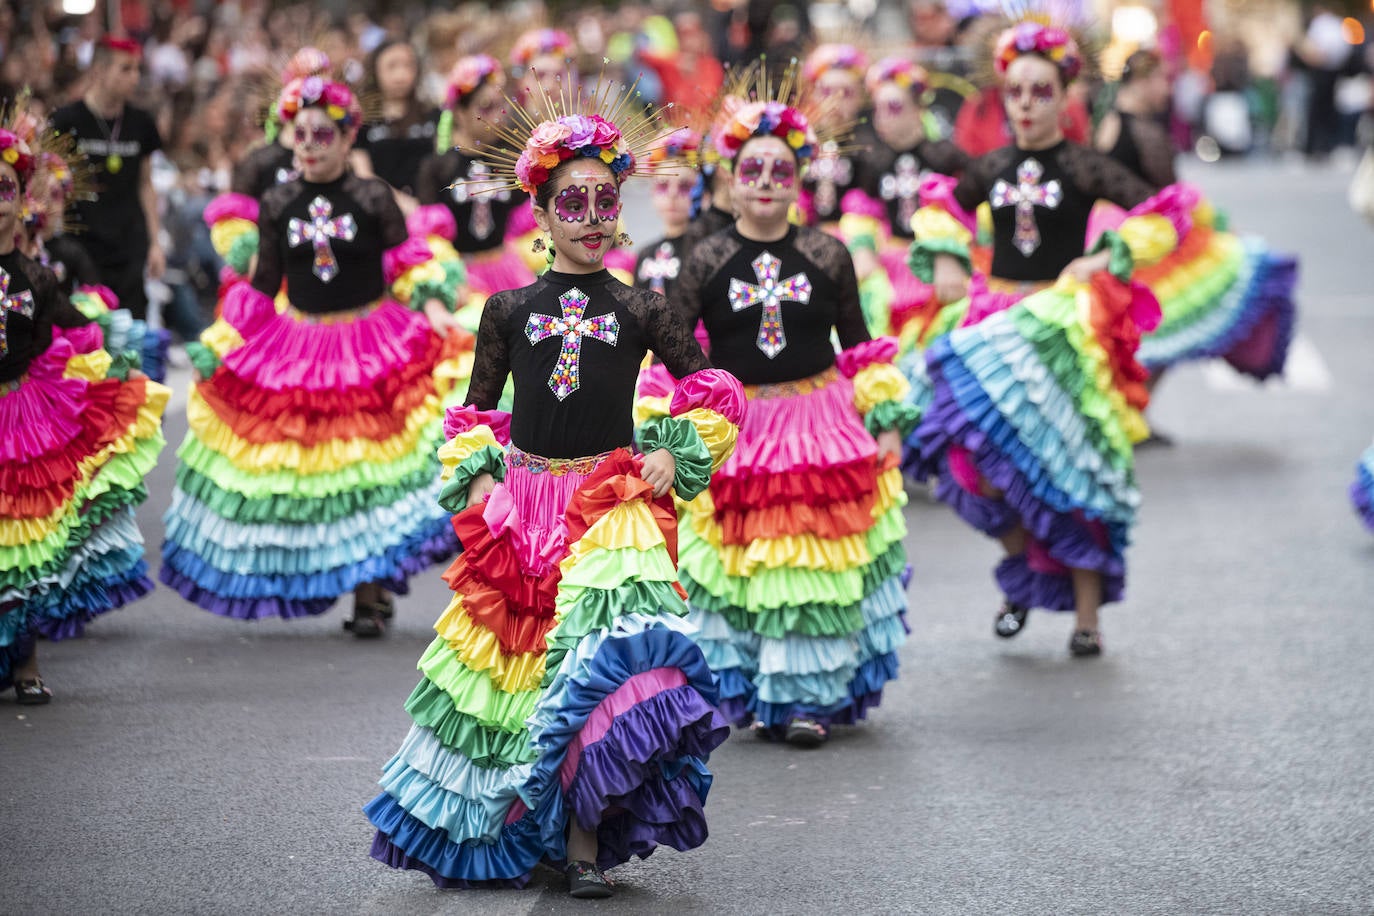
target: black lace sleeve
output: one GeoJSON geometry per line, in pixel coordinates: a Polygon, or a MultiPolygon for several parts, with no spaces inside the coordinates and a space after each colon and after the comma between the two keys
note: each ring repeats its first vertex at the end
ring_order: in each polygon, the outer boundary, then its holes
{"type": "Polygon", "coordinates": [[[643,329],[650,348],[674,377],[681,378],[710,367],[710,363],[693,334],[692,327],[688,325],[679,312],[671,306],[663,296],[649,290],[616,284],[614,294],[617,300],[635,316],[643,329]]]}
{"type": "Polygon", "coordinates": [[[706,283],[729,259],[730,254],[736,249],[733,245],[720,245],[709,243],[703,238],[693,244],[676,282],[670,289],[668,302],[680,321],[690,328],[695,328],[704,311],[703,290],[706,283]]]}
{"type": "Polygon", "coordinates": [[[1016,154],[1015,149],[1010,147],[995,150],[968,163],[953,192],[956,201],[970,214],[974,214],[980,204],[986,200],[996,176],[1008,166],[1016,154]]]}
{"type": "Polygon", "coordinates": [[[248,196],[255,196],[260,180],[259,158],[251,152],[233,166],[229,190],[234,193],[242,194],[248,196]]]}
{"type": "Polygon", "coordinates": [[[380,225],[382,242],[385,249],[391,249],[405,242],[408,237],[404,216],[389,185],[380,179],[364,179],[351,174],[345,185],[345,190],[358,201],[361,207],[378,218],[380,225]]]}
{"type": "Polygon", "coordinates": [[[448,183],[448,177],[453,171],[450,154],[432,155],[425,158],[418,171],[414,190],[417,201],[422,205],[430,205],[439,203],[441,194],[448,183]]]}
{"type": "Polygon", "coordinates": [[[944,175],[960,177],[968,166],[970,160],[968,155],[953,143],[946,140],[936,140],[923,143],[917,152],[927,168],[944,175]]]}
{"type": "Polygon", "coordinates": [[[474,363],[465,403],[483,410],[496,410],[511,369],[509,347],[506,337],[505,327],[514,308],[514,290],[493,294],[485,304],[479,326],[474,357],[474,363]]]}
{"type": "Polygon", "coordinates": [[[1095,150],[1073,144],[1066,144],[1059,157],[1061,166],[1078,189],[1087,196],[1108,201],[1129,210],[1149,199],[1155,192],[1155,188],[1118,161],[1095,150]]]}
{"type": "Polygon", "coordinates": [[[1138,117],[1131,119],[1130,127],[1133,140],[1138,151],[1145,178],[1158,189],[1177,182],[1174,163],[1175,157],[1173,143],[1165,127],[1148,118],[1138,117]]]}
{"type": "Polygon", "coordinates": [[[270,297],[275,296],[281,287],[283,275],[281,223],[283,210],[297,192],[299,185],[295,181],[272,189],[264,195],[260,203],[259,222],[259,242],[256,265],[251,282],[254,289],[270,297]]]}
{"type": "Polygon", "coordinates": [[[796,247],[806,258],[819,267],[834,281],[838,290],[835,329],[842,349],[848,349],[871,338],[861,307],[857,279],[851,255],[844,244],[826,233],[817,230],[804,228],[797,231],[796,247]]]}

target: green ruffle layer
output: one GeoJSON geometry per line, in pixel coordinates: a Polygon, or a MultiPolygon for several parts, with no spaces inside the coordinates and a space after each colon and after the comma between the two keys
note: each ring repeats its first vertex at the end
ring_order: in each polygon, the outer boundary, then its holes
{"type": "Polygon", "coordinates": [[[877,403],[864,418],[865,427],[871,435],[875,436],[884,431],[894,429],[898,430],[904,441],[918,424],[922,413],[921,409],[914,404],[901,401],[889,401],[877,403]]]}
{"type": "Polygon", "coordinates": [[[914,276],[928,284],[934,284],[934,264],[936,256],[940,254],[949,254],[959,259],[967,272],[972,273],[970,254],[968,246],[950,238],[939,238],[913,242],[908,253],[908,264],[914,276]]]}
{"type": "Polygon", "coordinates": [[[691,420],[674,417],[654,417],[646,421],[638,431],[641,451],[646,454],[658,449],[666,449],[673,455],[676,464],[674,487],[679,497],[689,501],[695,498],[709,486],[713,457],[691,420]]]}
{"type": "Polygon", "coordinates": [[[457,466],[442,488],[438,499],[439,505],[452,514],[457,514],[467,508],[469,491],[472,481],[484,473],[490,473],[498,483],[504,480],[506,470],[505,451],[498,446],[486,445],[476,451],[457,466]]]}
{"type": "Polygon", "coordinates": [[[537,755],[527,733],[523,730],[517,733],[483,725],[472,717],[455,710],[450,695],[425,678],[419,683],[405,703],[405,709],[418,725],[431,729],[445,747],[464,755],[479,767],[504,769],[536,760],[537,755]]]}

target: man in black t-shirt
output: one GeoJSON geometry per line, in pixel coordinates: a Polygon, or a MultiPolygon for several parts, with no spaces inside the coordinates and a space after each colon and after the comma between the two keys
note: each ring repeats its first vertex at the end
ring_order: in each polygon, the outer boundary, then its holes
{"type": "Polygon", "coordinates": [[[145,274],[158,279],[165,269],[165,257],[158,242],[159,228],[155,194],[151,182],[151,154],[163,145],[152,115],[127,103],[138,86],[141,52],[137,43],[106,37],[97,45],[92,63],[90,88],[81,100],[55,111],[50,122],[58,132],[75,134],[78,149],[92,166],[96,198],[76,203],[77,238],[94,259],[103,281],[138,318],[146,317],[145,274]]]}

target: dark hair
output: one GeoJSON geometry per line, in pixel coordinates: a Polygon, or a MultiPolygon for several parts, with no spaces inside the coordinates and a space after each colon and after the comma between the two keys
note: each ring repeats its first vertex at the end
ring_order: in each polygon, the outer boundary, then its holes
{"type": "Polygon", "coordinates": [[[366,69],[366,87],[372,91],[380,91],[377,69],[381,58],[387,51],[397,47],[403,47],[409,50],[416,66],[416,78],[411,88],[409,101],[416,101],[419,86],[422,77],[420,56],[417,50],[404,38],[390,38],[385,40],[376,47],[367,58],[366,69]]]}
{"type": "Polygon", "coordinates": [[[1162,58],[1156,52],[1148,50],[1138,50],[1130,55],[1126,60],[1122,68],[1120,82],[1125,85],[1140,79],[1147,78],[1157,71],[1162,64],[1162,58]]]}
{"type": "Polygon", "coordinates": [[[548,178],[541,184],[536,187],[534,194],[534,205],[540,209],[547,210],[553,195],[553,191],[560,173],[571,165],[583,163],[596,163],[605,168],[608,174],[614,175],[609,165],[600,159],[591,157],[575,157],[564,161],[550,170],[548,178]]]}

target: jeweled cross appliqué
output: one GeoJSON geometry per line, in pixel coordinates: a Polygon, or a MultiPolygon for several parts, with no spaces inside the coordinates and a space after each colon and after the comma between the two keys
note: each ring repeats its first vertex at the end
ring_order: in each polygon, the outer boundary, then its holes
{"type": "Polygon", "coordinates": [[[759,349],[771,360],[786,347],[786,339],[782,322],[781,302],[788,301],[804,304],[809,302],[812,291],[812,283],[803,271],[779,283],[782,262],[765,250],[751,264],[758,280],[758,285],[731,278],[728,296],[732,310],[737,312],[762,303],[761,324],[756,342],[759,349]]]}
{"type": "Polygon", "coordinates": [[[532,345],[551,337],[561,337],[561,348],[555,368],[548,381],[550,388],[560,402],[580,387],[580,355],[582,339],[588,337],[616,346],[619,329],[618,317],[612,312],[589,319],[583,316],[589,304],[588,297],[577,288],[573,288],[559,297],[561,316],[557,317],[536,313],[527,318],[525,334],[532,345]]]}
{"type": "Polygon", "coordinates": [[[658,245],[653,254],[642,263],[639,272],[639,279],[647,283],[650,290],[661,294],[665,293],[666,281],[677,279],[680,269],[680,260],[677,256],[674,247],[670,242],[664,241],[658,245]]]}
{"type": "Polygon", "coordinates": [[[288,242],[291,247],[298,247],[308,242],[314,246],[314,261],[312,271],[322,282],[328,283],[338,274],[339,268],[330,243],[334,238],[350,242],[356,235],[357,227],[353,216],[349,213],[333,219],[333,203],[321,196],[313,199],[309,205],[309,221],[293,218],[288,222],[288,242]]]}
{"type": "Polygon", "coordinates": [[[495,228],[492,206],[492,200],[503,202],[510,199],[510,191],[497,181],[492,180],[490,170],[484,162],[472,161],[469,166],[466,180],[455,183],[451,188],[452,198],[457,205],[471,204],[468,230],[474,239],[485,240],[495,228]]]}
{"type": "Polygon", "coordinates": [[[909,153],[904,153],[897,158],[891,172],[884,174],[880,182],[880,194],[884,200],[897,201],[897,228],[904,233],[909,232],[910,222],[917,209],[922,173],[918,166],[915,156],[909,153]]]}
{"type": "Polygon", "coordinates": [[[1014,206],[1016,220],[1013,244],[1024,256],[1028,257],[1040,247],[1041,239],[1033,208],[1039,206],[1049,209],[1057,209],[1064,198],[1060,180],[1055,179],[1040,185],[1044,170],[1042,164],[1034,158],[1027,158],[1017,167],[1016,174],[1017,185],[1012,185],[999,178],[993,186],[991,194],[991,206],[996,209],[1014,206]]]}
{"type": "Polygon", "coordinates": [[[34,300],[31,292],[26,290],[11,296],[9,290],[12,276],[0,267],[0,357],[4,357],[8,352],[7,325],[9,316],[12,312],[31,318],[34,313],[34,300]]]}
{"type": "Polygon", "coordinates": [[[823,217],[828,217],[837,210],[839,203],[839,188],[848,186],[853,179],[853,165],[850,159],[838,153],[838,144],[829,141],[822,146],[820,154],[811,165],[808,175],[814,182],[815,190],[813,204],[817,212],[823,217]]]}

